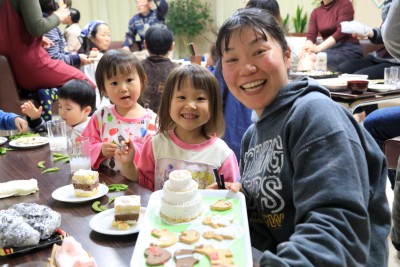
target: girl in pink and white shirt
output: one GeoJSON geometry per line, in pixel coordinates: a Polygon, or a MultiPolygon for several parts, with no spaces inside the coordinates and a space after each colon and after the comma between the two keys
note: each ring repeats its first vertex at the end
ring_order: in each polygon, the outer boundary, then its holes
{"type": "Polygon", "coordinates": [[[121,162],[123,175],[128,178],[153,191],[161,189],[171,171],[179,169],[185,169],[191,172],[193,177],[199,184],[199,188],[203,189],[215,182],[213,169],[217,168],[219,174],[224,173],[226,182],[234,182],[240,179],[238,164],[234,153],[220,137],[224,131],[224,123],[221,98],[218,82],[213,75],[207,69],[195,64],[181,66],[172,71],[168,77],[165,86],[159,110],[159,130],[157,134],[145,142],[138,163],[134,164],[135,147],[130,139],[127,146],[123,146],[122,150],[116,152],[116,157],[121,162]]]}
{"type": "Polygon", "coordinates": [[[149,136],[154,134],[156,129],[155,123],[156,119],[156,114],[149,109],[143,108],[137,101],[145,89],[147,76],[139,60],[131,53],[124,50],[108,50],[100,60],[95,73],[96,82],[100,92],[109,98],[113,105],[105,106],[95,112],[92,117],[82,135],[90,137],[91,149],[91,164],[94,169],[98,169],[101,164],[106,166],[116,171],[121,170],[120,164],[114,157],[116,149],[121,148],[121,141],[129,139],[134,144],[137,152],[135,160],[137,161],[145,139],[149,136]]]}

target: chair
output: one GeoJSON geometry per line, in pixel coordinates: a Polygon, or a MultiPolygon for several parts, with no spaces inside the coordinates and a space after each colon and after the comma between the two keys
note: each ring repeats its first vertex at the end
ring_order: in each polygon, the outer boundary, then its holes
{"type": "MultiPolygon", "coordinates": [[[[1,75],[0,82],[0,109],[7,112],[12,112],[23,116],[20,106],[25,102],[29,100],[33,102],[35,106],[39,106],[39,103],[37,99],[27,98],[21,95],[21,91],[17,86],[16,82],[13,75],[11,67],[8,60],[6,56],[0,54],[0,71],[1,75]]],[[[52,110],[53,114],[58,114],[58,106],[53,104],[52,110]]]]}
{"type": "Polygon", "coordinates": [[[387,159],[388,169],[391,169],[396,170],[397,166],[397,164],[400,154],[400,136],[390,139],[385,141],[384,146],[384,152],[387,159]]]}
{"type": "Polygon", "coordinates": [[[0,108],[7,112],[11,112],[22,115],[21,108],[20,110],[21,100],[19,96],[19,91],[15,82],[11,68],[11,67],[7,59],[4,55],[0,55],[0,73],[2,73],[2,76],[0,80],[0,108]]]}

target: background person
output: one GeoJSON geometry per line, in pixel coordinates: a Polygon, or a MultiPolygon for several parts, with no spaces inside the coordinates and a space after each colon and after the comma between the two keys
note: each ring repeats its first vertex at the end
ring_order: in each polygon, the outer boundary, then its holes
{"type": "Polygon", "coordinates": [[[165,18],[168,11],[168,3],[164,0],[154,0],[155,6],[156,4],[156,9],[151,9],[151,4],[152,0],[136,0],[137,10],[138,8],[139,13],[133,16],[128,25],[128,32],[126,32],[125,40],[123,44],[123,49],[128,50],[136,43],[137,39],[140,43],[139,51],[144,48],[144,44],[145,34],[149,27],[153,25],[160,24],[164,24],[165,18]],[[136,34],[138,36],[138,40],[136,34]]]}
{"type": "Polygon", "coordinates": [[[70,8],[70,15],[67,20],[66,23],[67,26],[64,31],[64,37],[67,43],[65,50],[65,51],[70,52],[77,52],[79,49],[81,45],[79,38],[82,29],[79,23],[80,19],[80,11],[74,8],[70,8]]]}
{"type": "Polygon", "coordinates": [[[328,68],[335,71],[340,63],[349,60],[354,60],[362,58],[363,52],[358,40],[349,34],[342,33],[340,23],[344,21],[352,21],[354,18],[354,10],[350,0],[323,0],[320,6],[313,10],[310,16],[308,27],[307,40],[304,45],[301,53],[300,58],[316,58],[315,53],[322,52],[327,52],[327,64],[328,68]],[[319,44],[315,44],[319,33],[322,37],[323,41],[319,44]]]}
{"type": "Polygon", "coordinates": [[[24,132],[28,130],[28,123],[18,115],[10,112],[5,112],[2,110],[0,110],[0,130],[13,130],[17,129],[19,133],[20,133],[24,132]]]}
{"type": "MultiPolygon", "coordinates": [[[[109,50],[111,44],[110,29],[107,23],[103,21],[99,20],[94,20],[87,23],[81,32],[80,37],[82,41],[82,44],[78,52],[84,54],[88,57],[92,49],[95,48],[100,52],[96,60],[91,60],[91,64],[87,64],[80,67],[81,71],[96,85],[95,73],[98,65],[99,60],[105,52],[109,50]]],[[[109,105],[110,103],[108,98],[104,96],[101,96],[100,92],[96,87],[96,106],[98,109],[105,105],[109,105]]]]}
{"type": "Polygon", "coordinates": [[[164,25],[155,25],[150,27],[146,33],[144,46],[148,51],[150,56],[147,58],[141,61],[147,76],[146,89],[144,92],[143,98],[138,101],[142,106],[147,107],[157,113],[160,103],[165,85],[166,80],[171,71],[179,65],[170,60],[169,57],[174,48],[174,40],[172,32],[164,25]]]}
{"type": "MultiPolygon", "coordinates": [[[[42,46],[42,35],[66,20],[69,15],[68,5],[64,5],[47,18],[44,18],[41,10],[39,0],[0,0],[0,37],[0,53],[6,56],[10,62],[13,74],[19,87],[26,90],[32,91],[36,91],[42,88],[54,88],[59,87],[71,79],[77,79],[89,81],[87,77],[79,70],[59,60],[53,60],[42,46]]],[[[95,89],[95,84],[91,84],[95,89]]]]}

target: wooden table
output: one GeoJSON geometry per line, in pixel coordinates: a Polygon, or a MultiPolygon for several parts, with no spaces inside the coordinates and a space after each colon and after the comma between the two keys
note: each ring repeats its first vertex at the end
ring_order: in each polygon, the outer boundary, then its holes
{"type": "MultiPolygon", "coordinates": [[[[38,182],[39,192],[30,195],[5,198],[0,200],[0,209],[5,209],[13,204],[23,202],[32,202],[45,205],[60,213],[62,217],[61,228],[75,239],[82,244],[83,248],[91,252],[99,267],[106,266],[129,266],[138,234],[134,234],[123,236],[119,236],[105,235],[92,231],[89,225],[90,219],[96,214],[91,208],[92,201],[81,203],[67,203],[54,200],[51,195],[54,190],[58,188],[71,183],[71,177],[69,164],[60,162],[53,163],[52,154],[50,153],[49,146],[46,145],[41,147],[32,149],[9,151],[4,155],[0,156],[0,182],[4,182],[14,180],[35,178],[38,182]],[[36,166],[39,161],[46,161],[46,167],[60,167],[60,171],[52,173],[41,174],[42,169],[36,166]]],[[[121,175],[105,168],[99,170],[100,182],[105,182],[106,184],[117,183],[123,183],[129,186],[128,191],[116,192],[110,192],[105,196],[98,199],[103,203],[107,203],[109,197],[134,194],[141,195],[141,202],[142,206],[147,206],[151,192],[131,181],[126,179],[121,175]]],[[[38,249],[23,253],[0,257],[0,266],[7,263],[12,266],[29,261],[40,260],[46,260],[51,254],[52,246],[38,249]]],[[[253,249],[253,256],[254,266],[258,266],[258,262],[260,255],[259,250],[253,249]]]]}
{"type": "Polygon", "coordinates": [[[362,94],[356,95],[358,94],[353,94],[349,91],[339,91],[331,92],[331,96],[333,100],[340,103],[346,107],[352,113],[359,107],[375,104],[383,103],[391,100],[400,99],[400,89],[386,92],[376,92],[368,91],[362,94]]]}

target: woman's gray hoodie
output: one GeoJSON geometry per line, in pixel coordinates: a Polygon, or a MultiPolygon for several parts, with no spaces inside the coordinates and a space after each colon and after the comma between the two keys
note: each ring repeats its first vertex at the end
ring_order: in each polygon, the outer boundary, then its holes
{"type": "Polygon", "coordinates": [[[314,79],[305,79],[291,83],[281,89],[274,101],[266,107],[258,121],[249,127],[242,140],[242,149],[240,166],[243,190],[246,196],[252,246],[264,252],[260,266],[341,266],[359,266],[382,267],[387,266],[388,250],[387,238],[390,230],[390,212],[385,190],[387,170],[385,157],[372,137],[353,117],[345,108],[331,100],[329,91],[319,85],[314,79]]]}

